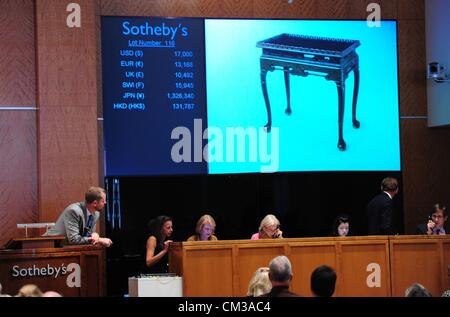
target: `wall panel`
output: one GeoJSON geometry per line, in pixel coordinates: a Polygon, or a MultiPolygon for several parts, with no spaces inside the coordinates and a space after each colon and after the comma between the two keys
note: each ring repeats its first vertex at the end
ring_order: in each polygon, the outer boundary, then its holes
{"type": "Polygon", "coordinates": [[[2,0],[0,3],[0,41],[1,45],[0,62],[0,106],[31,106],[35,104],[35,62],[34,39],[34,6],[32,0],[2,0]]]}
{"type": "Polygon", "coordinates": [[[84,200],[84,193],[89,186],[98,184],[98,154],[96,108],[86,106],[84,107],[66,105],[62,107],[49,107],[43,106],[40,111],[40,122],[45,122],[40,129],[41,154],[39,164],[41,175],[39,180],[41,221],[55,221],[62,210],[70,203],[84,200]]]}
{"type": "Polygon", "coordinates": [[[97,99],[97,42],[96,37],[97,1],[91,0],[77,1],[81,7],[81,27],[69,28],[66,23],[66,17],[70,13],[66,11],[67,4],[72,1],[44,0],[36,0],[37,41],[38,89],[38,105],[61,107],[67,104],[71,105],[96,107],[97,99]]]}
{"type": "Polygon", "coordinates": [[[16,228],[16,224],[34,222],[38,220],[37,194],[36,129],[35,92],[35,62],[34,39],[34,2],[30,0],[1,0],[0,5],[0,41],[1,45],[0,60],[0,229],[0,248],[10,239],[24,233],[16,228]],[[32,108],[28,110],[8,110],[17,107],[32,108]]]}
{"type": "Polygon", "coordinates": [[[99,185],[98,174],[98,132],[97,128],[98,76],[97,59],[98,55],[97,36],[99,13],[99,2],[95,0],[87,0],[77,1],[81,9],[81,27],[68,27],[66,21],[69,14],[66,10],[67,6],[71,1],[49,0],[36,0],[36,17],[38,85],[38,98],[37,102],[39,107],[38,128],[39,208],[41,221],[55,221],[64,207],[73,202],[83,200],[83,194],[90,185],[99,185]]]}
{"type": "MultiPolygon", "coordinates": [[[[290,4],[288,0],[283,1],[279,0],[224,0],[220,1],[208,0],[162,0],[146,1],[124,0],[101,0],[101,15],[159,16],[181,16],[186,17],[190,16],[209,17],[246,17],[269,18],[298,18],[347,19],[365,19],[369,13],[367,11],[367,5],[374,1],[366,0],[355,0],[351,1],[347,0],[332,1],[324,0],[293,0],[290,4]]],[[[382,0],[376,2],[380,4],[382,12],[382,19],[395,19],[397,12],[397,0],[382,0]]]]}
{"type": "Polygon", "coordinates": [[[427,0],[397,0],[398,19],[404,20],[411,19],[424,19],[425,2],[423,2],[427,0]]]}
{"type": "MultiPolygon", "coordinates": [[[[260,0],[262,1],[254,1],[255,9],[255,17],[276,18],[290,18],[321,19],[366,19],[370,12],[367,12],[367,5],[375,1],[361,0],[356,0],[352,1],[344,0],[331,1],[325,0],[294,0],[290,3],[286,1],[260,0]]],[[[376,1],[381,6],[381,19],[393,19],[396,15],[396,1],[388,0],[376,1]]]]}
{"type": "Polygon", "coordinates": [[[401,116],[423,116],[427,114],[426,85],[425,39],[425,26],[423,18],[422,20],[401,20],[398,24],[398,30],[399,78],[399,86],[400,112],[401,116]]]}
{"type": "Polygon", "coordinates": [[[241,0],[223,0],[219,1],[203,0],[161,0],[145,1],[123,0],[101,0],[101,15],[144,16],[169,16],[192,17],[251,17],[253,10],[253,0],[239,1],[241,0]]]}
{"type": "Polygon", "coordinates": [[[449,129],[436,128],[432,129],[427,127],[427,119],[419,119],[401,120],[401,136],[403,167],[403,186],[404,208],[404,217],[406,232],[411,234],[415,233],[415,229],[418,224],[426,221],[428,213],[434,203],[440,202],[448,205],[450,189],[450,184],[448,180],[450,177],[450,164],[445,162],[450,162],[450,146],[449,148],[450,133],[449,129]]]}
{"type": "Polygon", "coordinates": [[[16,227],[16,223],[30,223],[38,220],[37,200],[36,147],[36,113],[33,111],[14,111],[16,110],[4,111],[0,111],[0,229],[0,247],[4,245],[10,238],[21,236],[25,233],[16,227]]]}

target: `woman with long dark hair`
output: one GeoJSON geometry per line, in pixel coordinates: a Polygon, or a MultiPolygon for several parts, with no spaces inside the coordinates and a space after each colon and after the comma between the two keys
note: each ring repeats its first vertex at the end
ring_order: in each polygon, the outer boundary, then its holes
{"type": "Polygon", "coordinates": [[[168,252],[169,246],[172,240],[169,240],[173,232],[173,227],[172,218],[164,215],[161,215],[150,221],[148,225],[150,230],[150,234],[147,240],[146,249],[146,257],[145,262],[148,273],[168,273],[168,252]]]}
{"type": "Polygon", "coordinates": [[[342,214],[341,214],[334,219],[333,223],[332,234],[330,235],[337,237],[344,237],[349,235],[350,229],[350,221],[348,215],[342,214]]]}

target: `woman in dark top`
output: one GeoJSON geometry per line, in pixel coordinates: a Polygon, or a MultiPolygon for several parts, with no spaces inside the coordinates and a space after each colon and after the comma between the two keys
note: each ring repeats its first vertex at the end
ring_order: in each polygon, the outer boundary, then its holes
{"type": "Polygon", "coordinates": [[[172,218],[163,215],[153,219],[149,223],[150,231],[150,235],[147,241],[146,248],[146,259],[145,263],[147,268],[147,273],[168,273],[168,250],[169,246],[172,241],[167,239],[173,234],[172,222],[172,218]]]}

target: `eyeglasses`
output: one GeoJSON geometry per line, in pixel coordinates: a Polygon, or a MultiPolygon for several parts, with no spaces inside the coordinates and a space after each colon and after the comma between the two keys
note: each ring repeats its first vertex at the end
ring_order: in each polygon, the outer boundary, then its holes
{"type": "Polygon", "coordinates": [[[441,219],[439,218],[444,218],[444,216],[442,215],[432,215],[432,218],[436,218],[441,219]]]}
{"type": "Polygon", "coordinates": [[[276,231],[280,229],[280,228],[279,224],[278,226],[272,226],[266,227],[266,230],[271,231],[276,231]]]}

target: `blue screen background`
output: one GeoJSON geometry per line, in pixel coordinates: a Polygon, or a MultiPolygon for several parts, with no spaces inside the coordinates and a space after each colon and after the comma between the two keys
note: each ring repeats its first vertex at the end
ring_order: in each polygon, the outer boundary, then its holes
{"type": "MultiPolygon", "coordinates": [[[[290,76],[292,114],[288,116],[284,112],[286,105],[286,97],[283,72],[278,70],[267,73],[267,86],[272,112],[272,127],[279,130],[279,150],[278,167],[270,171],[400,171],[399,115],[397,65],[397,34],[395,21],[381,21],[381,27],[368,27],[366,21],[326,21],[205,19],[206,82],[208,127],[221,132],[225,139],[227,127],[256,128],[258,137],[268,137],[261,129],[267,123],[267,114],[261,87],[260,72],[260,57],[263,49],[255,47],[257,42],[284,33],[355,40],[359,40],[361,44],[356,50],[360,64],[360,84],[357,108],[357,118],[361,124],[359,129],[352,128],[351,105],[353,95],[354,77],[351,71],[346,81],[344,123],[343,133],[347,148],[344,152],[337,149],[338,133],[338,96],[335,82],[316,76],[290,76]]],[[[261,161],[259,157],[255,162],[236,162],[236,158],[230,162],[209,162],[208,168],[209,174],[258,172],[270,163],[261,161]]],[[[217,149],[209,148],[209,157],[217,156],[217,149]]],[[[216,136],[212,133],[209,138],[211,142],[216,136]]]]}

